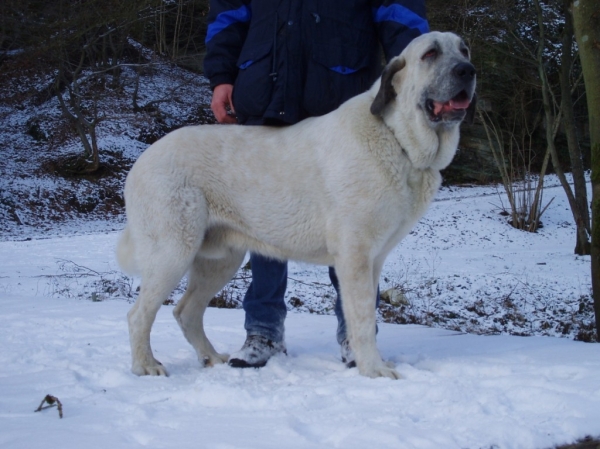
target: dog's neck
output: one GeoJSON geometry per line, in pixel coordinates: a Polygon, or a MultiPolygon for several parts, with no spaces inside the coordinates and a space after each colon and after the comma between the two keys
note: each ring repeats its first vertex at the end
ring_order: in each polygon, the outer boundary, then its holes
{"type": "Polygon", "coordinates": [[[400,107],[390,108],[383,112],[381,119],[386,127],[393,134],[415,168],[423,170],[428,169],[441,170],[447,167],[453,159],[458,145],[459,137],[458,125],[439,127],[435,132],[431,132],[431,127],[424,115],[419,112],[409,114],[400,107]],[[390,123],[399,123],[400,121],[409,125],[402,127],[390,126],[390,123]]]}

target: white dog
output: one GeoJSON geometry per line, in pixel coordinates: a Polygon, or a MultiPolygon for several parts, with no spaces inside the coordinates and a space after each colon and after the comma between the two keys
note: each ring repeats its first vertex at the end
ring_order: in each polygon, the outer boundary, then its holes
{"type": "Polygon", "coordinates": [[[118,257],[123,270],[141,275],[141,293],[128,315],[133,373],[140,375],[167,375],[165,368],[154,358],[150,344],[150,331],[159,307],[185,274],[189,272],[188,289],[173,311],[176,319],[201,361],[210,364],[226,362],[229,356],[216,352],[204,333],[203,316],[208,302],[234,276],[248,250],[282,260],[290,259],[334,266],[338,275],[349,338],[359,372],[364,376],[399,378],[399,373],[382,361],[376,346],[375,300],[378,281],[385,258],[425,212],[441,182],[440,170],[450,164],[458,145],[460,123],[474,106],[475,70],[469,61],[469,50],[458,35],[434,32],[418,37],[384,69],[382,76],[370,90],[353,98],[329,114],[282,128],[211,125],[186,127],[170,133],[147,149],[131,169],[124,188],[128,223],[119,243],[118,257]]]}

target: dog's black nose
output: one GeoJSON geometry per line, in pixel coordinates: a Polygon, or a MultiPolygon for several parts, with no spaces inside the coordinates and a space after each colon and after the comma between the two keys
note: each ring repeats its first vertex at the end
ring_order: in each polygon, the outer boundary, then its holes
{"type": "Polygon", "coordinates": [[[456,77],[464,81],[471,81],[474,79],[476,72],[475,67],[471,64],[467,62],[461,62],[454,67],[453,72],[456,77]]]}

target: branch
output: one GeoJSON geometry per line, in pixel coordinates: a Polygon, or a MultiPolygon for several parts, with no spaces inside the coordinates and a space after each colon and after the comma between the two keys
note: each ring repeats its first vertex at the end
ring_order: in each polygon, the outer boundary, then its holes
{"type": "Polygon", "coordinates": [[[62,404],[58,398],[49,394],[45,396],[45,397],[42,401],[39,406],[34,412],[39,412],[45,409],[57,406],[58,411],[59,415],[59,418],[63,419],[63,415],[62,404]],[[49,405],[44,406],[45,403],[49,405]]]}

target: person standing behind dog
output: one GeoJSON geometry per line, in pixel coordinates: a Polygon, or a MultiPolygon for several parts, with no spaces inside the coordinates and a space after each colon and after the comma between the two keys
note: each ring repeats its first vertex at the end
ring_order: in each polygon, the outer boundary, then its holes
{"type": "MultiPolygon", "coordinates": [[[[323,115],[335,109],[348,99],[368,90],[382,70],[381,48],[387,61],[400,54],[412,39],[428,31],[424,0],[271,0],[211,0],[206,41],[207,52],[204,61],[204,70],[213,91],[211,107],[218,122],[228,124],[283,126],[296,123],[308,117],[323,115]]],[[[285,352],[284,325],[287,310],[284,300],[287,283],[287,263],[251,253],[252,281],[243,301],[247,338],[241,349],[230,356],[229,364],[234,367],[263,367],[274,354],[285,352]]],[[[346,339],[346,326],[342,311],[339,287],[334,268],[329,267],[330,278],[337,293],[335,312],[338,320],[337,339],[341,346],[342,360],[350,366],[354,364],[354,357],[346,339]]]]}

